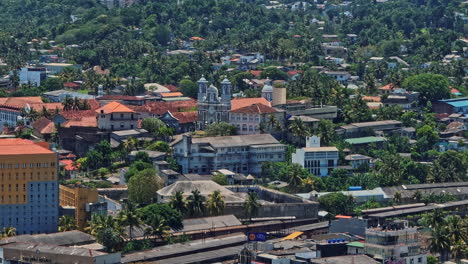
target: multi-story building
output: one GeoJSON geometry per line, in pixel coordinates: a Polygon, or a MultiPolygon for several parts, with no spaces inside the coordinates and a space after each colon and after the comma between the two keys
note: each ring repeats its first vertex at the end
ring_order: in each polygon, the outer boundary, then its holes
{"type": "Polygon", "coordinates": [[[230,117],[229,122],[237,127],[237,132],[242,135],[253,134],[259,134],[266,131],[270,132],[270,134],[273,130],[280,131],[276,126],[285,124],[285,112],[277,110],[269,106],[262,104],[252,104],[252,105],[229,111],[230,117]],[[271,124],[270,119],[273,117],[277,124],[271,124]]]}
{"type": "Polygon", "coordinates": [[[249,173],[257,175],[261,174],[261,164],[266,161],[277,162],[285,161],[286,146],[278,142],[274,137],[269,134],[259,134],[255,135],[231,136],[214,137],[194,138],[188,135],[184,135],[179,139],[172,143],[175,158],[182,167],[182,173],[192,173],[207,174],[220,169],[227,169],[233,172],[240,173],[249,173]]]}
{"type": "Polygon", "coordinates": [[[113,131],[134,129],[138,128],[138,115],[135,111],[120,103],[114,101],[96,110],[97,118],[98,128],[102,130],[113,131]]]}
{"type": "Polygon", "coordinates": [[[332,170],[336,168],[338,164],[339,154],[339,150],[335,147],[320,147],[320,138],[314,136],[306,139],[306,147],[299,149],[294,153],[292,155],[292,162],[300,165],[304,168],[308,169],[310,173],[311,173],[317,176],[328,176],[332,170]]]}
{"type": "Polygon", "coordinates": [[[24,67],[22,68],[21,68],[18,74],[19,76],[19,83],[22,84],[30,84],[34,86],[40,86],[42,81],[44,81],[47,77],[46,67],[24,67]]]}
{"type": "Polygon", "coordinates": [[[58,213],[58,157],[56,153],[49,149],[48,143],[42,142],[35,142],[23,139],[0,139],[0,230],[6,227],[15,227],[18,234],[50,233],[57,231],[58,213]]]}
{"type": "Polygon", "coordinates": [[[366,242],[364,250],[366,255],[370,255],[375,259],[381,260],[383,264],[390,263],[413,264],[427,264],[427,256],[421,252],[418,233],[417,229],[408,227],[408,221],[395,221],[393,222],[387,223],[379,227],[366,229],[366,242]]]}
{"type": "Polygon", "coordinates": [[[60,192],[59,199],[60,206],[73,206],[75,209],[75,221],[77,225],[80,230],[84,230],[87,222],[90,218],[90,215],[87,209],[88,204],[96,203],[98,200],[98,193],[96,189],[92,189],[88,187],[80,185],[67,185],[69,186],[59,185],[60,192]]]}

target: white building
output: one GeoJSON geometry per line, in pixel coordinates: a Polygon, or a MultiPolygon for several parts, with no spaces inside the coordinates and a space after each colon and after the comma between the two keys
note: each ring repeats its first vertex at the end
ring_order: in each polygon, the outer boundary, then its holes
{"type": "Polygon", "coordinates": [[[261,164],[266,161],[277,162],[285,161],[286,146],[278,142],[274,137],[269,134],[259,134],[255,135],[229,136],[213,137],[193,138],[188,135],[184,135],[170,145],[173,147],[174,156],[181,167],[184,174],[191,173],[207,174],[220,169],[227,169],[236,173],[248,173],[256,175],[261,174],[261,164]]]}
{"type": "Polygon", "coordinates": [[[30,84],[34,86],[40,86],[41,82],[45,80],[47,76],[46,72],[46,68],[42,67],[24,67],[20,69],[19,74],[19,83],[22,84],[30,84]]]}
{"type": "Polygon", "coordinates": [[[128,130],[138,128],[138,113],[137,113],[126,106],[115,101],[114,101],[96,110],[97,116],[98,128],[104,130],[114,131],[121,130],[128,130]]]}
{"type": "Polygon", "coordinates": [[[306,147],[299,149],[294,153],[292,155],[292,162],[300,165],[304,168],[308,169],[310,173],[316,176],[328,176],[332,170],[336,168],[338,164],[339,154],[337,147],[320,147],[320,138],[316,136],[313,136],[306,139],[306,147]]]}

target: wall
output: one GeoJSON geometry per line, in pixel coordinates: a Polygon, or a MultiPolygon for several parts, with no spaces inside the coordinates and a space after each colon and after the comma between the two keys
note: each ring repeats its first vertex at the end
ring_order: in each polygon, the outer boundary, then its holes
{"type": "Polygon", "coordinates": [[[84,226],[85,227],[90,216],[86,211],[86,203],[93,203],[97,202],[98,196],[97,190],[84,187],[76,187],[66,186],[60,185],[60,206],[75,206],[75,220],[80,230],[84,230],[84,226]]]}
{"type": "Polygon", "coordinates": [[[367,219],[364,219],[353,218],[349,219],[342,219],[334,220],[330,222],[329,231],[331,233],[344,233],[348,232],[352,234],[361,236],[365,237],[365,230],[368,226],[368,222],[367,219]]]}
{"type": "Polygon", "coordinates": [[[134,129],[138,128],[138,113],[115,113],[111,114],[98,114],[98,125],[99,129],[115,131],[121,130],[125,130],[134,129]]]}

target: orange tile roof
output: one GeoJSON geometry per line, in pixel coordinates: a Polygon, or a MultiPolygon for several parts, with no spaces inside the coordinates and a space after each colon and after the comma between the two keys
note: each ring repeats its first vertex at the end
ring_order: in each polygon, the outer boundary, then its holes
{"type": "Polygon", "coordinates": [[[70,171],[78,170],[78,166],[74,166],[74,161],[72,160],[66,159],[64,160],[60,160],[60,164],[61,163],[65,165],[65,170],[70,171]]]}
{"type": "Polygon", "coordinates": [[[165,98],[170,97],[180,97],[184,95],[180,92],[170,92],[168,93],[161,93],[161,95],[160,93],[161,97],[165,98]]]}
{"type": "Polygon", "coordinates": [[[253,76],[258,77],[261,75],[262,71],[258,70],[251,70],[249,71],[253,76]]]}
{"type": "Polygon", "coordinates": [[[41,118],[35,121],[32,125],[32,126],[34,129],[35,130],[41,134],[50,134],[54,132],[55,132],[55,124],[50,120],[44,117],[41,117],[41,118]]]}
{"type": "Polygon", "coordinates": [[[270,102],[268,102],[265,98],[261,97],[257,97],[259,98],[236,98],[231,100],[231,110],[235,110],[244,107],[249,106],[255,104],[260,104],[268,106],[271,106],[270,102]]]}
{"type": "Polygon", "coordinates": [[[30,140],[15,138],[10,138],[6,139],[0,139],[0,155],[17,155],[40,154],[52,154],[55,153],[46,147],[49,144],[42,144],[43,142],[34,142],[30,140]]]}
{"type": "Polygon", "coordinates": [[[180,124],[187,123],[192,123],[197,121],[198,119],[198,111],[190,111],[188,112],[177,112],[171,113],[174,117],[178,119],[180,124]]]}
{"type": "Polygon", "coordinates": [[[103,106],[104,107],[99,108],[94,112],[99,113],[101,113],[102,110],[104,114],[117,113],[135,113],[135,111],[120,103],[115,101],[114,101],[107,104],[103,106]]]}
{"type": "Polygon", "coordinates": [[[95,116],[84,116],[82,117],[77,119],[73,119],[69,120],[62,124],[62,127],[68,128],[73,127],[97,127],[97,120],[95,116]]]}
{"type": "Polygon", "coordinates": [[[59,111],[63,110],[63,104],[61,103],[33,103],[35,104],[30,104],[30,107],[36,111],[38,112],[42,111],[44,107],[50,112],[52,112],[56,110],[57,108],[59,111]]]}
{"type": "Polygon", "coordinates": [[[272,107],[261,104],[254,104],[252,105],[243,107],[235,110],[231,110],[230,112],[237,113],[255,113],[259,114],[266,113],[274,113],[279,112],[273,108],[272,107]]]}
{"type": "Polygon", "coordinates": [[[362,100],[370,102],[381,102],[381,98],[378,96],[362,96],[362,100]]]}
{"type": "Polygon", "coordinates": [[[186,111],[194,108],[197,107],[197,101],[192,99],[190,100],[183,101],[165,102],[160,101],[158,102],[147,102],[145,105],[141,106],[136,106],[132,105],[128,107],[130,107],[134,110],[138,112],[148,112],[157,115],[162,115],[168,111],[172,113],[184,111],[186,111]]]}
{"type": "Polygon", "coordinates": [[[37,96],[35,97],[14,97],[0,98],[0,105],[5,106],[11,107],[18,108],[20,109],[25,107],[27,105],[25,104],[30,104],[43,103],[41,97],[37,96]]]}
{"type": "Polygon", "coordinates": [[[399,88],[393,84],[387,84],[387,85],[380,87],[379,90],[387,90],[391,91],[389,90],[393,90],[397,88],[399,88]]]}

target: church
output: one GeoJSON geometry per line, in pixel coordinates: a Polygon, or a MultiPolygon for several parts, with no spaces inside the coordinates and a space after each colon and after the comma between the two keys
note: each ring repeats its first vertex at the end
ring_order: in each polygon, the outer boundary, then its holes
{"type": "Polygon", "coordinates": [[[226,77],[221,83],[221,95],[215,86],[209,84],[207,80],[203,77],[197,82],[199,90],[198,91],[198,111],[199,129],[204,129],[208,125],[212,123],[225,122],[229,122],[229,112],[231,109],[231,83],[226,77]]]}

